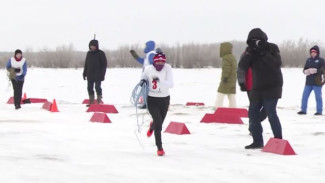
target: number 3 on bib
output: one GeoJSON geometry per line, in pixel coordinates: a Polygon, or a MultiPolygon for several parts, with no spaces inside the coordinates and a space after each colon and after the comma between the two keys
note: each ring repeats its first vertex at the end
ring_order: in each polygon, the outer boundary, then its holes
{"type": "Polygon", "coordinates": [[[158,88],[157,87],[157,81],[155,80],[153,80],[152,83],[153,84],[152,87],[154,89],[158,88]]]}

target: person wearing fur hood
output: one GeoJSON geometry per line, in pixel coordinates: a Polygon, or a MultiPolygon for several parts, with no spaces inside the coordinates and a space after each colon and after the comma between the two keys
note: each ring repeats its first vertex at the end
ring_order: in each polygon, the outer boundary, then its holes
{"type": "Polygon", "coordinates": [[[283,77],[281,69],[282,62],[279,49],[276,44],[268,42],[268,38],[265,32],[264,32],[259,28],[254,28],[249,32],[247,40],[247,47],[244,55],[242,55],[241,60],[238,65],[238,66],[242,71],[247,72],[250,67],[252,70],[252,80],[253,82],[252,89],[249,95],[250,102],[249,109],[249,127],[252,134],[253,142],[249,145],[245,146],[245,149],[260,149],[264,147],[263,134],[263,128],[261,124],[261,115],[260,111],[262,107],[264,108],[270,123],[274,138],[281,139],[283,138],[282,133],[282,128],[281,123],[276,111],[278,100],[282,97],[283,77]]]}
{"type": "Polygon", "coordinates": [[[218,88],[217,97],[216,101],[215,108],[222,107],[223,107],[223,105],[224,97],[227,96],[229,101],[229,107],[236,107],[236,84],[237,76],[236,78],[237,66],[237,61],[235,57],[232,53],[232,51],[233,45],[229,42],[225,42],[220,44],[220,56],[222,59],[222,70],[219,87],[218,88]]]}

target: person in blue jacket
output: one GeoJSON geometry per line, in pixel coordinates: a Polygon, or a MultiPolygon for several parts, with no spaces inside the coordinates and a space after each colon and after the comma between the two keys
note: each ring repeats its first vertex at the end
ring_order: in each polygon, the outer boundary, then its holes
{"type": "Polygon", "coordinates": [[[21,107],[21,102],[22,92],[24,81],[27,71],[27,63],[25,58],[23,57],[22,52],[21,50],[17,49],[15,52],[14,57],[11,57],[8,61],[6,68],[9,72],[9,77],[12,83],[14,91],[14,101],[15,109],[20,109],[21,107]]]}
{"type": "Polygon", "coordinates": [[[130,52],[134,59],[141,64],[142,64],[142,71],[144,71],[144,68],[149,65],[153,64],[153,57],[154,57],[156,53],[155,48],[155,42],[151,40],[145,43],[144,54],[145,52],[145,56],[146,57],[142,58],[133,50],[130,50],[130,52]]]}
{"type": "MultiPolygon", "coordinates": [[[[155,48],[156,46],[154,41],[150,40],[145,43],[144,54],[145,52],[145,56],[146,57],[142,58],[134,51],[136,50],[130,50],[130,52],[134,59],[141,64],[142,64],[142,71],[143,73],[146,67],[147,66],[151,65],[155,62],[154,61],[153,59],[156,54],[156,53],[161,51],[160,48],[157,48],[158,51],[155,50],[155,48]]],[[[147,107],[148,106],[144,105],[140,108],[142,109],[146,109],[147,107]]],[[[143,99],[139,99],[142,101],[143,101],[143,99]]]]}
{"type": "Polygon", "coordinates": [[[307,59],[304,67],[303,71],[306,76],[306,80],[302,98],[301,105],[301,111],[298,112],[298,114],[303,115],[307,113],[307,109],[308,99],[312,90],[315,94],[316,104],[316,113],[313,115],[322,115],[323,106],[322,95],[322,87],[323,83],[321,82],[317,82],[317,78],[322,75],[322,74],[324,67],[324,59],[320,57],[320,52],[319,47],[316,45],[309,50],[310,52],[310,58],[307,59]]]}

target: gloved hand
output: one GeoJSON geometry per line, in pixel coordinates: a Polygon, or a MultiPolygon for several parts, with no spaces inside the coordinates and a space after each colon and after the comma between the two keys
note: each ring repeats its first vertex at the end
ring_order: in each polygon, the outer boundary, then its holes
{"type": "Polygon", "coordinates": [[[256,52],[262,55],[264,54],[267,44],[268,43],[264,40],[260,39],[252,39],[248,41],[248,44],[249,48],[250,48],[256,52]]]}
{"type": "Polygon", "coordinates": [[[159,81],[159,78],[157,77],[153,77],[153,81],[159,81]]]}
{"type": "Polygon", "coordinates": [[[308,76],[309,75],[314,74],[318,72],[316,68],[311,68],[304,70],[304,74],[308,76]]]}
{"type": "Polygon", "coordinates": [[[162,48],[157,48],[156,51],[156,53],[161,53],[159,54],[163,53],[161,49],[162,48]]]}
{"type": "Polygon", "coordinates": [[[14,69],[16,73],[18,73],[22,70],[20,68],[16,68],[14,69]]]}
{"type": "Polygon", "coordinates": [[[306,76],[310,75],[310,71],[307,69],[303,71],[305,75],[308,75],[306,76]]]}
{"type": "Polygon", "coordinates": [[[85,75],[83,75],[83,79],[86,80],[87,79],[85,75]]]}
{"type": "Polygon", "coordinates": [[[130,50],[130,52],[134,59],[136,59],[136,60],[140,58],[137,53],[133,50],[130,50]]]}
{"type": "Polygon", "coordinates": [[[144,84],[148,84],[147,80],[143,79],[140,81],[140,84],[141,88],[144,84]]]}
{"type": "Polygon", "coordinates": [[[245,83],[239,83],[240,87],[240,90],[243,91],[247,91],[247,89],[245,83]]]}
{"type": "Polygon", "coordinates": [[[250,47],[246,47],[245,52],[245,54],[250,55],[252,51],[250,47]]]}

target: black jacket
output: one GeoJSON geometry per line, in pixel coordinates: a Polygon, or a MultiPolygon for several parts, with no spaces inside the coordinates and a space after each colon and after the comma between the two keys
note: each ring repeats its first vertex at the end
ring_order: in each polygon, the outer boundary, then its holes
{"type": "Polygon", "coordinates": [[[320,57],[319,58],[320,51],[318,46],[316,45],[309,50],[311,51],[312,49],[317,50],[317,56],[314,58],[311,57],[307,59],[303,70],[304,71],[311,68],[315,68],[317,69],[317,73],[308,75],[306,77],[306,85],[311,85],[315,86],[316,85],[320,85],[316,83],[316,77],[321,74],[322,71],[321,70],[324,66],[324,59],[320,57]]]}
{"type": "Polygon", "coordinates": [[[257,51],[249,46],[246,50],[244,55],[242,56],[241,61],[238,66],[241,70],[247,71],[250,66],[252,68],[253,82],[252,90],[250,94],[250,99],[255,100],[259,100],[263,98],[268,99],[276,99],[281,98],[282,94],[283,78],[281,70],[281,65],[282,63],[279,49],[277,45],[272,43],[267,42],[267,36],[262,30],[258,29],[254,29],[250,32],[248,41],[246,43],[250,42],[250,38],[259,39],[264,41],[263,49],[257,49],[257,51]]]}
{"type": "Polygon", "coordinates": [[[84,68],[83,75],[85,77],[87,77],[87,80],[92,81],[103,81],[105,78],[106,71],[107,65],[107,61],[105,53],[101,50],[99,50],[98,45],[98,41],[96,40],[91,40],[89,44],[89,50],[91,45],[97,46],[95,51],[91,51],[91,50],[87,52],[84,68]]]}

